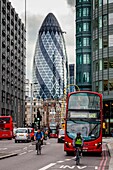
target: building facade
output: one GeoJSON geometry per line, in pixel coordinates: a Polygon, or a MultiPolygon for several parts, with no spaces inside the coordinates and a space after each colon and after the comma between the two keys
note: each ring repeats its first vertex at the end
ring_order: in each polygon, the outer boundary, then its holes
{"type": "Polygon", "coordinates": [[[74,87],[75,83],[75,64],[69,64],[69,86],[70,84],[69,89],[70,93],[71,92],[75,91],[75,85],[74,87]]]}
{"type": "Polygon", "coordinates": [[[13,118],[13,122],[18,126],[22,126],[23,124],[24,116],[25,108],[24,110],[25,101],[25,97],[24,92],[25,94],[25,87],[24,89],[25,83],[25,76],[26,64],[25,66],[26,60],[26,38],[25,29],[24,25],[13,7],[12,7],[11,3],[7,0],[1,0],[0,3],[0,70],[1,68],[0,75],[0,80],[1,78],[0,87],[0,115],[11,115],[13,118]]]}
{"type": "Polygon", "coordinates": [[[44,99],[53,98],[53,99],[62,97],[64,92],[64,88],[66,87],[67,79],[68,64],[65,45],[63,34],[64,32],[62,31],[60,26],[55,16],[51,13],[49,13],[44,20],[38,34],[35,51],[33,65],[33,82],[34,86],[35,96],[36,97],[44,99]]]}
{"type": "Polygon", "coordinates": [[[76,0],[75,8],[76,8],[76,44],[76,84],[79,86],[80,90],[91,90],[92,86],[92,81],[91,64],[92,55],[91,48],[91,13],[92,15],[91,10],[92,9],[91,2],[93,0],[76,0]]]}
{"type": "Polygon", "coordinates": [[[92,32],[92,79],[92,89],[103,94],[103,104],[104,120],[106,123],[106,133],[110,135],[113,129],[113,0],[93,0],[93,5],[92,3],[93,8],[93,12],[92,13],[93,17],[92,32]]]}

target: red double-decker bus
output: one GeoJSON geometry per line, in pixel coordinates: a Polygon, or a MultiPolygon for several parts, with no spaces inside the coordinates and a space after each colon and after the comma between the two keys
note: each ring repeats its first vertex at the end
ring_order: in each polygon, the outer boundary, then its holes
{"type": "Polygon", "coordinates": [[[0,116],[0,139],[12,139],[13,137],[13,121],[11,116],[0,116]]]}
{"type": "Polygon", "coordinates": [[[72,143],[73,140],[76,136],[79,131],[84,140],[83,152],[94,152],[99,154],[100,156],[102,152],[102,121],[103,117],[102,110],[102,95],[96,92],[86,91],[77,91],[75,92],[69,93],[66,100],[66,110],[65,129],[65,136],[64,151],[66,151],[67,155],[74,151],[74,149],[72,143]]]}

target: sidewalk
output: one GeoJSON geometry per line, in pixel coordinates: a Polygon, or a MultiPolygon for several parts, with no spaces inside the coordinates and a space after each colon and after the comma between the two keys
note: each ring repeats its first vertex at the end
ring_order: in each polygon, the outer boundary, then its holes
{"type": "Polygon", "coordinates": [[[109,151],[111,157],[109,165],[109,170],[113,170],[113,137],[104,137],[103,140],[103,142],[106,142],[108,147],[109,151]]]}

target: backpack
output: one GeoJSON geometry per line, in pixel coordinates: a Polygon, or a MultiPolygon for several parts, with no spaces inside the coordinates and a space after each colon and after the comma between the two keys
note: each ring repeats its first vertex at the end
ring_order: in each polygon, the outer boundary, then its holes
{"type": "Polygon", "coordinates": [[[42,137],[42,133],[40,132],[39,134],[37,131],[36,135],[36,139],[40,139],[39,138],[41,139],[42,137]],[[39,137],[39,135],[40,135],[40,136],[39,137]]]}

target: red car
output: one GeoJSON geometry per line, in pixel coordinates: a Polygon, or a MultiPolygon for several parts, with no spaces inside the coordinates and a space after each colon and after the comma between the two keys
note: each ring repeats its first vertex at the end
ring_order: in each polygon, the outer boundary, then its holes
{"type": "Polygon", "coordinates": [[[57,138],[58,137],[57,130],[55,129],[51,129],[50,138],[57,138]]]}

